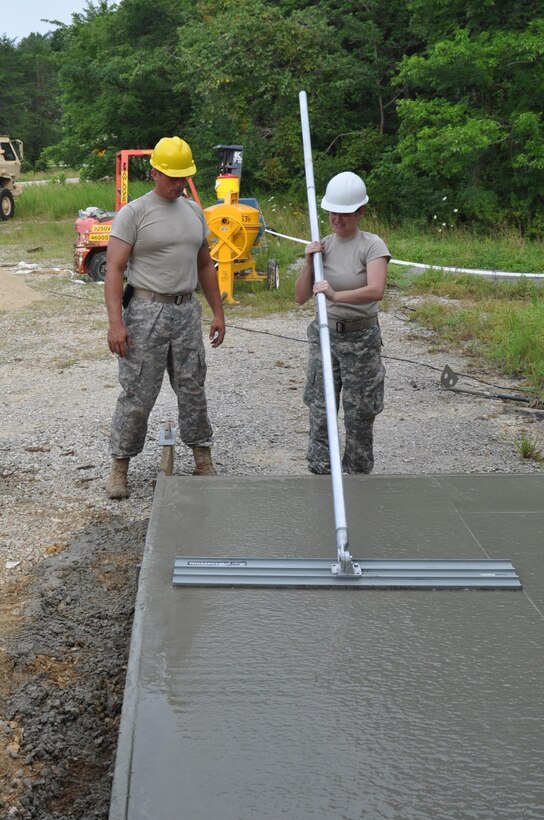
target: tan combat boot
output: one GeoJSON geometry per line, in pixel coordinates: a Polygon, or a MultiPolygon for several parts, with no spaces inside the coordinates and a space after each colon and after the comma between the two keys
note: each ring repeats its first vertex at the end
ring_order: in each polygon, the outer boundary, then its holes
{"type": "Polygon", "coordinates": [[[112,459],[111,471],[106,481],[106,491],[109,498],[114,499],[123,499],[129,496],[127,481],[127,476],[129,464],[129,458],[122,458],[120,459],[112,459]]]}
{"type": "Polygon", "coordinates": [[[193,451],[196,467],[192,475],[215,475],[217,474],[211,459],[211,451],[210,447],[194,447],[193,451]]]}

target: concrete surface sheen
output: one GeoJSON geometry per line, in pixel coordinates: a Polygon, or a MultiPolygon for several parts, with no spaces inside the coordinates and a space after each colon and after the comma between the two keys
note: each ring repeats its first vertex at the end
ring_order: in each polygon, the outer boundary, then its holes
{"type": "Polygon", "coordinates": [[[336,557],[330,478],[322,477],[194,478],[160,476],[156,489],[138,595],[110,815],[110,820],[255,820],[262,818],[349,820],[389,818],[453,818],[483,820],[544,817],[543,681],[544,475],[397,476],[348,476],[344,483],[351,550],[355,558],[512,558],[524,585],[524,591],[455,591],[172,588],[171,581],[175,555],[257,557],[336,557]]]}

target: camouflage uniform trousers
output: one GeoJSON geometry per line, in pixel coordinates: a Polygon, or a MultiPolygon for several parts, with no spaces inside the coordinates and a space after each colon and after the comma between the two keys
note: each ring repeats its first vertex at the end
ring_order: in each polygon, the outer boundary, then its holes
{"type": "MultiPolygon", "coordinates": [[[[384,384],[385,371],[381,357],[381,333],[378,327],[342,334],[330,330],[330,341],[334,389],[337,409],[342,395],[345,431],[345,444],[341,467],[345,473],[371,473],[374,465],[373,446],[373,427],[375,416],[383,410],[384,384]]],[[[318,322],[314,320],[308,327],[310,349],[304,400],[310,410],[310,431],[307,458],[309,471],[316,474],[327,474],[331,472],[328,438],[326,407],[318,322]]]]}
{"type": "Polygon", "coordinates": [[[195,298],[179,305],[146,301],[132,297],[123,318],[132,339],[127,355],[119,358],[119,380],[121,387],[113,419],[110,443],[110,451],[113,458],[130,458],[141,452],[144,446],[149,416],[159,394],[166,369],[178,403],[180,438],[188,447],[211,446],[213,433],[207,414],[207,405],[204,387],[206,373],[205,352],[202,338],[201,307],[195,298]]]}

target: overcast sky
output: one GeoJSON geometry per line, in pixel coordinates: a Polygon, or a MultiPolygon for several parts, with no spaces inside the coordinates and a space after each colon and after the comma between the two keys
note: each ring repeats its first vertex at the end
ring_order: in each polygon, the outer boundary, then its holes
{"type": "Polygon", "coordinates": [[[53,25],[43,22],[41,18],[46,18],[50,20],[58,20],[64,23],[70,23],[72,14],[82,12],[87,6],[86,0],[1,0],[0,23],[0,35],[5,35],[10,39],[18,41],[34,32],[44,34],[55,29],[53,25]]]}

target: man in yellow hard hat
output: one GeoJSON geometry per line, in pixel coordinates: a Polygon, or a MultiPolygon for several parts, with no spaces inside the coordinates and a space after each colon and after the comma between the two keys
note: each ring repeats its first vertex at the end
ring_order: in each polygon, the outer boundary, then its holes
{"type": "Polygon", "coordinates": [[[156,144],[150,159],[155,189],[122,207],[115,217],[108,244],[105,298],[108,316],[108,346],[119,358],[119,379],[121,387],[113,419],[110,443],[112,466],[105,486],[109,497],[119,499],[128,497],[127,473],[130,459],[142,451],[147,430],[148,418],[158,396],[166,369],[178,402],[180,437],[193,450],[195,461],[194,475],[215,475],[211,456],[212,428],[208,418],[205,388],[206,365],[201,326],[201,306],[193,294],[198,282],[213,313],[209,335],[213,349],[222,344],[225,333],[225,321],[215,268],[207,244],[208,227],[201,207],[183,196],[188,178],[197,172],[190,146],[179,137],[165,137],[156,144]],[[128,283],[123,296],[124,275],[128,283]]]}

